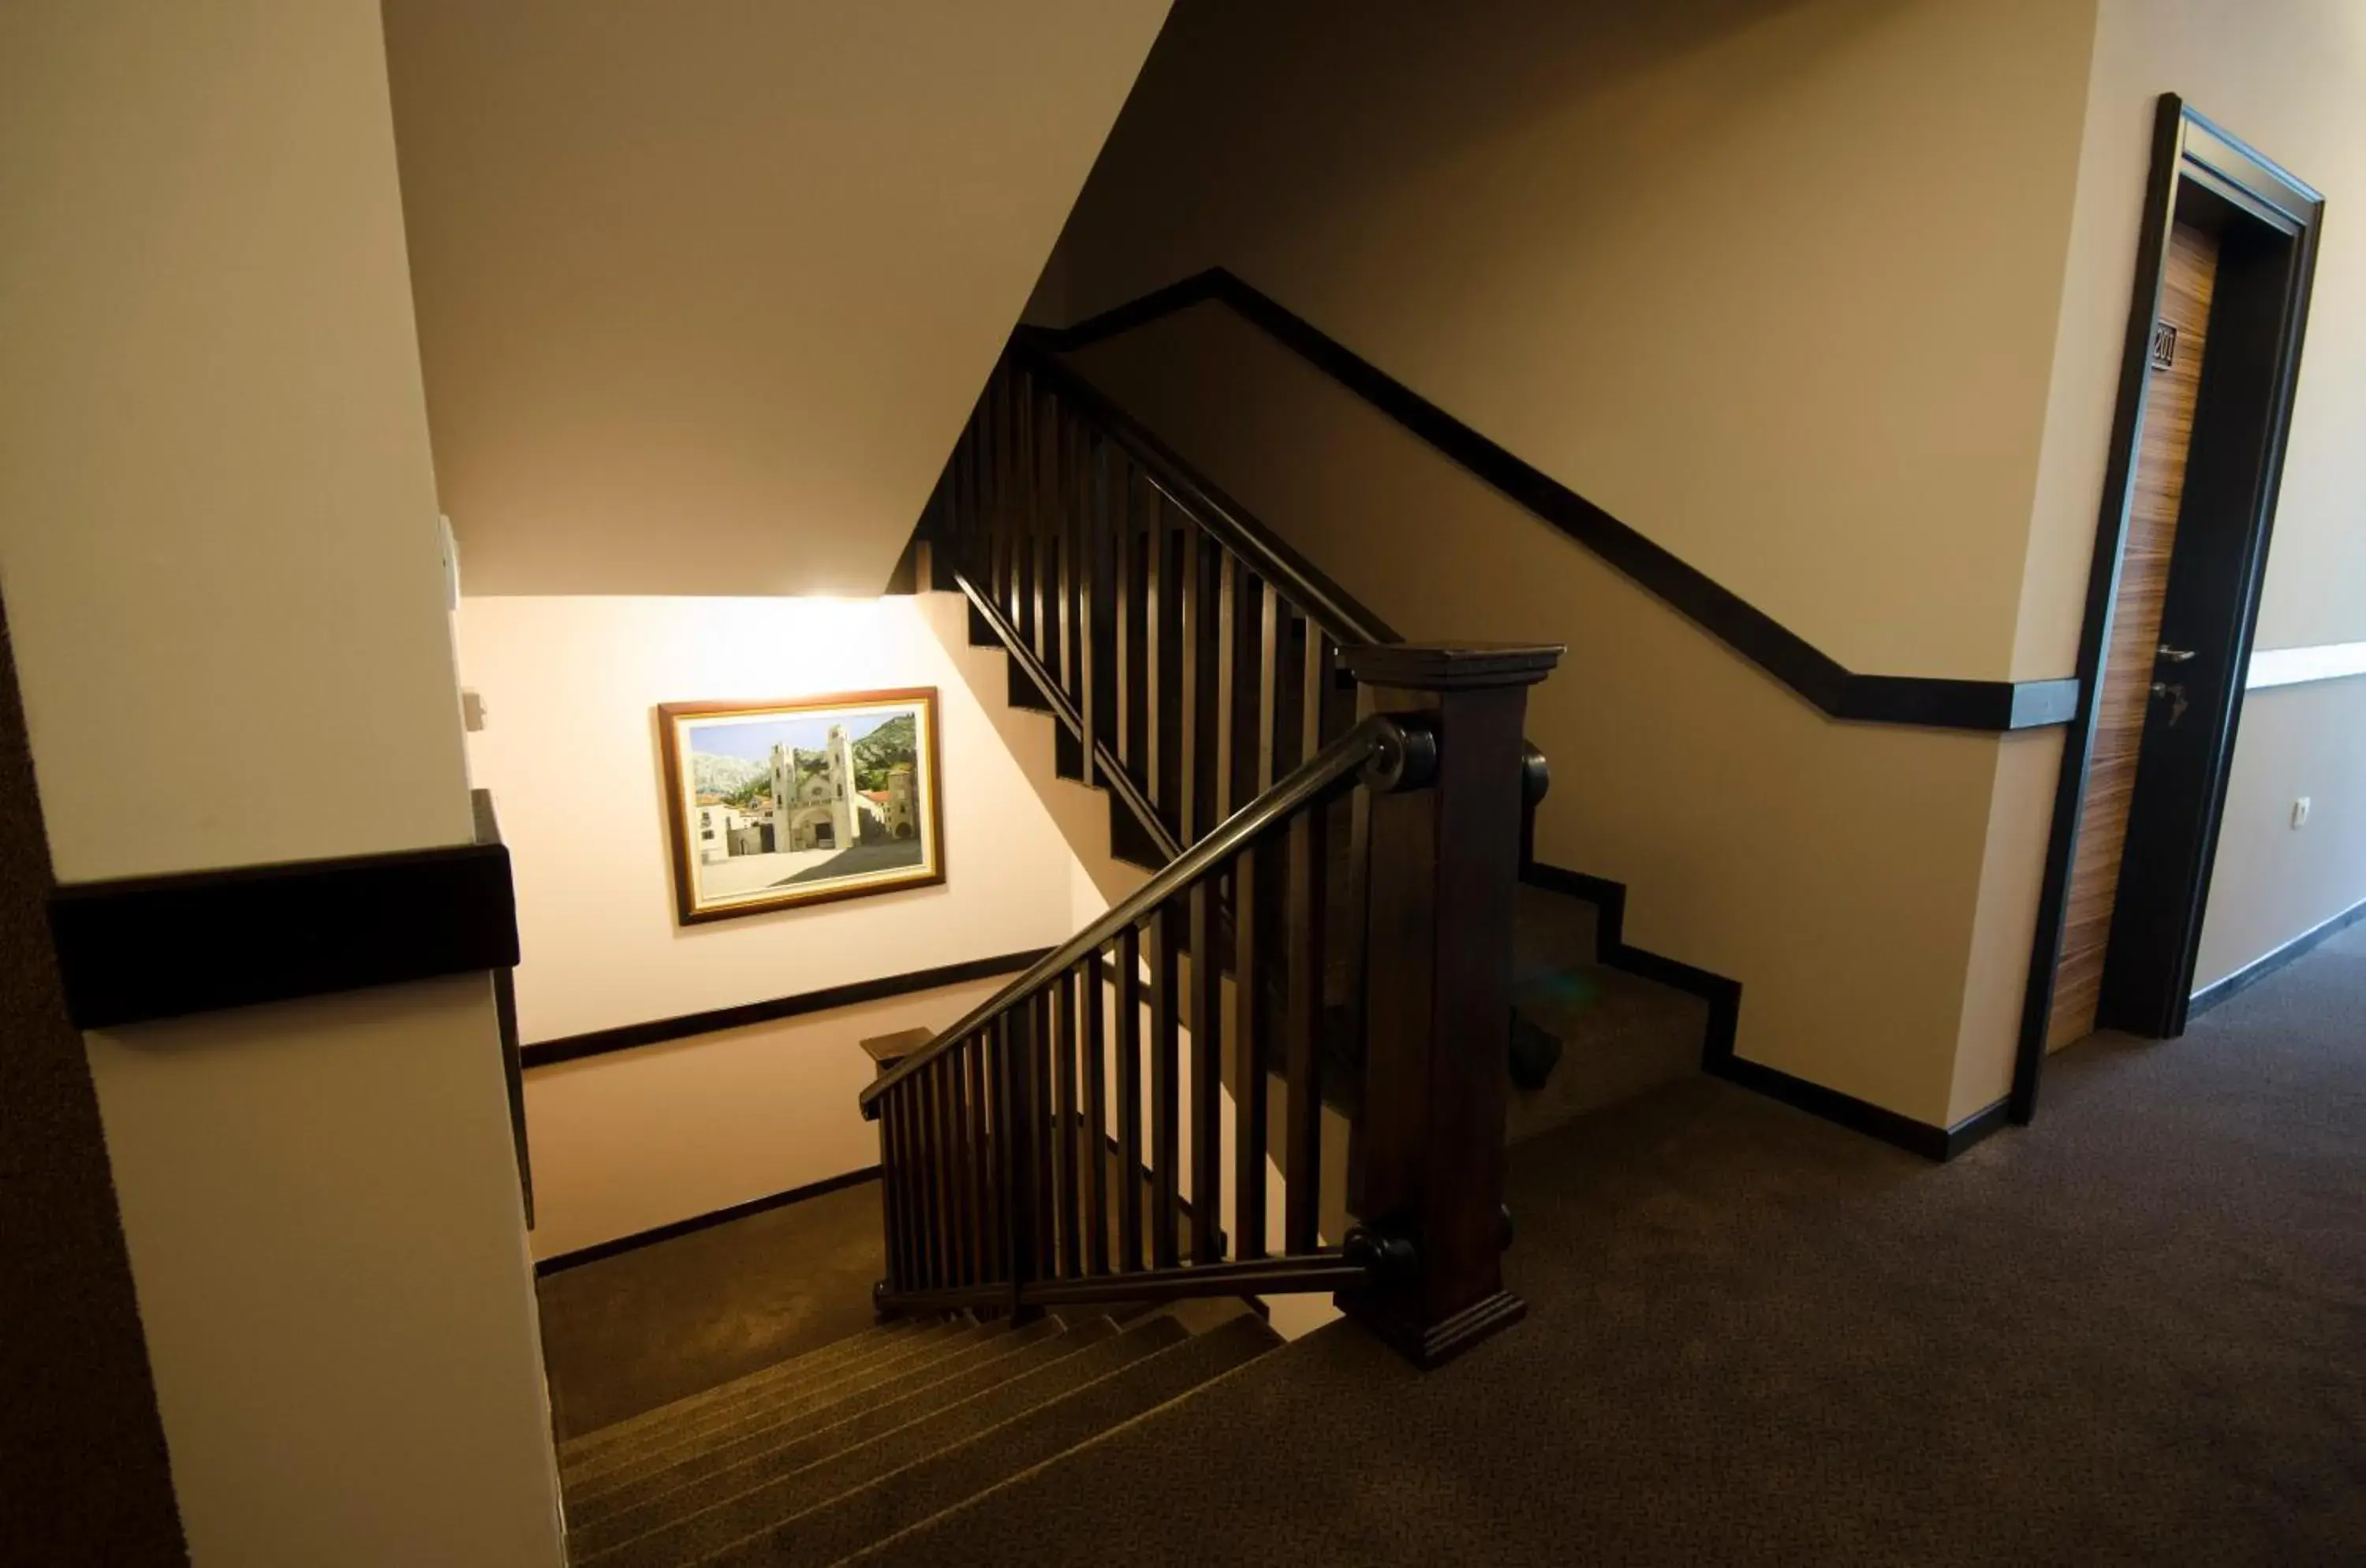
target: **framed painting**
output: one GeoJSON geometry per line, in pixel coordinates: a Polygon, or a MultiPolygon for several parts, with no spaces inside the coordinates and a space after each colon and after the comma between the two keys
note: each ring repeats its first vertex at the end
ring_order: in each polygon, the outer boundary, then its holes
{"type": "Polygon", "coordinates": [[[688,924],[940,883],[945,881],[936,689],[916,688],[762,703],[709,702],[660,704],[658,714],[678,919],[688,924]]]}

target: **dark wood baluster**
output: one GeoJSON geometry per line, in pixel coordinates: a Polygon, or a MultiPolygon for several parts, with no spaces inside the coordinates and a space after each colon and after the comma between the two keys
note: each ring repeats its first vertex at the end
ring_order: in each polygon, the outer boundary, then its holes
{"type": "Polygon", "coordinates": [[[1222,818],[1221,783],[1226,764],[1224,682],[1229,670],[1223,656],[1229,629],[1225,617],[1223,580],[1226,553],[1206,534],[1193,526],[1189,533],[1189,581],[1195,599],[1190,617],[1192,675],[1196,694],[1189,708],[1190,808],[1183,836],[1187,844],[1203,839],[1222,818]]]}
{"type": "Polygon", "coordinates": [[[1058,1195],[1056,1180],[1057,1149],[1052,1094],[1054,993],[1041,993],[1027,1005],[1030,1022],[1030,1046],[1027,1057],[1031,1162],[1034,1183],[1034,1240],[1033,1267],[1035,1278],[1055,1278],[1057,1253],[1056,1222],[1058,1195]]]}
{"type": "Polygon", "coordinates": [[[1117,505],[1111,484],[1111,454],[1107,443],[1096,435],[1089,440],[1085,504],[1079,515],[1084,604],[1079,707],[1085,720],[1083,781],[1089,785],[1100,782],[1096,745],[1116,745],[1117,612],[1114,594],[1117,505]]]}
{"type": "Polygon", "coordinates": [[[935,1280],[934,1230],[940,1220],[935,1208],[935,1168],[944,1153],[935,1139],[927,1069],[922,1069],[895,1091],[900,1100],[904,1145],[910,1153],[904,1182],[907,1217],[907,1258],[908,1289],[927,1289],[935,1280]]]}
{"type": "Polygon", "coordinates": [[[1077,1100],[1077,1042],[1078,974],[1072,970],[1061,977],[1052,998],[1055,1023],[1053,1041],[1053,1145],[1057,1153],[1055,1228],[1059,1253],[1058,1270],[1063,1277],[1076,1278],[1082,1273],[1078,1145],[1081,1123],[1077,1100]]]}
{"type": "Polygon", "coordinates": [[[1305,811],[1290,822],[1288,848],[1288,999],[1282,1025],[1287,1082],[1283,1177],[1286,1183],[1284,1247],[1289,1254],[1304,1254],[1319,1247],[1322,1105],[1322,1049],[1325,982],[1328,879],[1327,814],[1320,808],[1305,811]]]}
{"type": "Polygon", "coordinates": [[[939,1285],[962,1283],[969,1265],[968,1248],[972,1231],[966,1210],[969,1190],[966,1173],[968,1130],[958,1049],[928,1068],[932,1135],[943,1178],[937,1196],[942,1236],[938,1267],[939,1285]]]}
{"type": "Polygon", "coordinates": [[[1274,778],[1286,775],[1304,760],[1305,652],[1310,626],[1285,605],[1279,618],[1273,649],[1276,670],[1271,719],[1274,778]]]}
{"type": "Polygon", "coordinates": [[[988,1084],[984,1039],[974,1036],[961,1047],[955,1082],[962,1111],[962,1170],[965,1177],[961,1220],[963,1242],[962,1283],[973,1283],[990,1278],[998,1255],[990,1207],[992,1159],[988,1084]]]}
{"type": "Polygon", "coordinates": [[[1041,389],[1031,376],[1024,402],[1023,457],[1026,482],[1024,523],[1031,568],[1027,583],[1027,629],[1030,647],[1047,671],[1055,671],[1049,624],[1053,608],[1049,586],[1053,570],[1050,511],[1044,480],[1045,416],[1048,411],[1041,389]]]}
{"type": "Polygon", "coordinates": [[[1037,466],[1034,415],[1035,399],[1032,378],[1022,372],[1015,380],[1012,413],[1012,507],[1018,577],[1014,583],[1015,609],[1012,618],[1024,645],[1039,654],[1040,562],[1035,483],[1037,466]]]}
{"type": "Polygon", "coordinates": [[[994,1145],[995,1111],[991,1068],[992,1036],[981,1035],[965,1042],[961,1051],[962,1070],[970,1114],[970,1134],[964,1150],[966,1222],[975,1240],[968,1283],[998,1279],[1001,1264],[1001,1222],[997,1167],[998,1154],[994,1145]]]}
{"type": "Polygon", "coordinates": [[[901,1290],[904,1272],[901,1261],[906,1226],[900,1183],[905,1159],[897,1139],[896,1096],[892,1090],[880,1103],[880,1113],[877,1121],[882,1179],[880,1185],[884,1225],[886,1288],[890,1291],[901,1290]]]}
{"type": "Polygon", "coordinates": [[[1130,773],[1147,789],[1148,752],[1149,634],[1147,626],[1149,570],[1144,545],[1143,484],[1139,471],[1130,460],[1120,458],[1123,482],[1118,487],[1119,511],[1116,539],[1120,554],[1118,579],[1121,611],[1119,678],[1121,758],[1130,773]]]}
{"type": "Polygon", "coordinates": [[[1152,1254],[1155,1267],[1174,1267],[1179,1260],[1177,1224],[1180,1148],[1179,1120],[1180,994],[1178,912],[1170,906],[1151,915],[1145,933],[1150,943],[1152,1021],[1150,1041],[1152,1211],[1152,1254]]]}
{"type": "Polygon", "coordinates": [[[1106,1012],[1110,992],[1104,976],[1102,953],[1096,952],[1078,971],[1083,1000],[1082,1027],[1084,1125],[1081,1135],[1086,1209],[1082,1220],[1088,1271],[1096,1276],[1109,1272],[1110,1265],[1108,1189],[1109,1139],[1106,1012]]]}
{"type": "Polygon", "coordinates": [[[1259,795],[1272,786],[1277,778],[1278,705],[1281,693],[1284,648],[1288,614],[1279,593],[1268,585],[1260,595],[1257,634],[1256,673],[1257,705],[1256,708],[1256,790],[1259,795]]]}
{"type": "Polygon", "coordinates": [[[1064,412],[1062,422],[1063,467],[1061,473],[1064,519],[1063,553],[1062,637],[1066,682],[1083,723],[1079,738],[1078,779],[1089,784],[1093,778],[1089,748],[1094,735],[1087,675],[1089,639],[1087,602],[1091,556],[1087,530],[1087,505],[1090,479],[1090,445],[1086,428],[1078,420],[1064,412]]]}
{"type": "Polygon", "coordinates": [[[1212,546],[1216,581],[1215,760],[1210,829],[1252,797],[1241,792],[1239,758],[1243,710],[1255,707],[1253,668],[1240,658],[1245,647],[1242,615],[1251,592],[1249,572],[1229,551],[1212,546]]]}
{"type": "Polygon", "coordinates": [[[956,1049],[937,1064],[937,1082],[944,1098],[944,1161],[953,1181],[953,1192],[944,1213],[944,1258],[946,1261],[946,1284],[968,1284],[975,1263],[973,1249],[974,1225],[970,1225],[970,1182],[964,1179],[970,1163],[970,1103],[961,1082],[961,1050],[956,1049]]]}
{"type": "Polygon", "coordinates": [[[1120,1267],[1137,1272],[1144,1267],[1142,1219],[1143,1010],[1141,935],[1137,927],[1121,931],[1116,945],[1115,1024],[1116,1028],[1115,1080],[1118,1131],[1117,1195],[1120,1267]]]}
{"type": "Polygon", "coordinates": [[[1166,695],[1166,683],[1177,668],[1166,649],[1174,629],[1168,610],[1166,589],[1172,578],[1166,554],[1165,502],[1156,490],[1144,481],[1136,491],[1144,585],[1143,607],[1144,667],[1140,696],[1144,740],[1136,773],[1152,804],[1163,816],[1170,812],[1172,793],[1161,793],[1165,761],[1173,746],[1167,733],[1173,705],[1166,695]]]}
{"type": "Polygon", "coordinates": [[[973,579],[983,581],[988,560],[983,516],[981,464],[987,404],[983,395],[970,424],[965,430],[961,450],[962,472],[957,500],[963,551],[961,559],[973,579]]]}
{"type": "Polygon", "coordinates": [[[981,456],[982,508],[988,536],[989,558],[988,594],[1008,618],[1010,612],[1010,543],[1006,490],[1007,468],[1007,368],[998,368],[988,388],[986,415],[981,456]]]}
{"type": "Polygon", "coordinates": [[[1222,959],[1219,938],[1219,888],[1212,875],[1191,886],[1189,896],[1190,1075],[1191,1120],[1192,1256],[1195,1262],[1214,1262],[1222,1258],[1221,1129],[1222,1099],[1222,959]]]}
{"type": "Polygon", "coordinates": [[[1036,1270],[1034,1106],[1030,1089],[1032,1058],[1030,1010],[1022,1006],[1003,1014],[997,1024],[1000,1073],[1000,1112],[997,1120],[997,1137],[1004,1151],[1002,1169],[1006,1196],[1006,1263],[1010,1311],[1015,1318],[1023,1305],[1021,1294],[1036,1270]]]}
{"type": "Polygon", "coordinates": [[[1232,1046],[1234,1060],[1232,1095],[1235,1116],[1234,1258],[1246,1261],[1266,1256],[1267,1140],[1268,1103],[1265,951],[1271,941],[1266,907],[1271,903],[1277,850],[1268,837],[1237,857],[1234,865],[1234,1000],[1232,1046]]]}
{"type": "Polygon", "coordinates": [[[964,569],[975,581],[991,587],[994,558],[987,495],[988,435],[991,410],[990,394],[983,397],[965,440],[963,499],[964,569]]]}
{"type": "Polygon", "coordinates": [[[930,1153],[920,1112],[917,1081],[909,1080],[894,1092],[899,1122],[901,1145],[908,1156],[903,1163],[901,1184],[905,1197],[904,1280],[906,1289],[920,1289],[926,1276],[925,1258],[926,1176],[930,1153]]]}
{"type": "Polygon", "coordinates": [[[1213,696],[1212,681],[1200,655],[1203,649],[1212,647],[1208,635],[1209,608],[1200,561],[1201,530],[1190,515],[1177,509],[1170,512],[1175,532],[1174,557],[1177,565],[1178,686],[1173,722],[1176,786],[1165,808],[1180,840],[1188,846],[1200,835],[1200,818],[1205,807],[1201,786],[1206,771],[1200,713],[1213,696]]]}
{"type": "Polygon", "coordinates": [[[1189,537],[1192,526],[1159,496],[1154,494],[1153,514],[1159,524],[1155,553],[1160,573],[1156,626],[1156,688],[1153,702],[1152,722],[1155,738],[1155,805],[1169,829],[1188,844],[1191,829],[1184,812],[1185,739],[1188,716],[1185,706],[1186,650],[1184,612],[1185,584],[1189,573],[1189,537]]]}
{"type": "Polygon", "coordinates": [[[1000,404],[997,459],[998,517],[1005,542],[1004,614],[1015,626],[1020,626],[1023,617],[1025,558],[1020,480],[1022,470],[1020,457],[1020,406],[1018,378],[1015,371],[1006,376],[1000,404]]]}
{"type": "Polygon", "coordinates": [[[1054,566],[1052,629],[1053,658],[1050,666],[1072,703],[1081,690],[1076,667],[1076,568],[1075,514],[1076,487],[1071,475],[1073,424],[1056,401],[1049,406],[1052,452],[1049,481],[1053,501],[1050,518],[1054,566]]]}
{"type": "Polygon", "coordinates": [[[1303,684],[1299,715],[1302,728],[1300,755],[1301,760],[1318,753],[1325,740],[1325,705],[1334,682],[1335,646],[1311,621],[1305,624],[1303,684]]]}
{"type": "Polygon", "coordinates": [[[955,1218],[960,1176],[954,1163],[956,1141],[952,1115],[948,1062],[942,1058],[923,1069],[918,1077],[923,1086],[929,1139],[932,1151],[931,1166],[930,1272],[931,1284],[940,1287],[955,1282],[955,1218]]]}

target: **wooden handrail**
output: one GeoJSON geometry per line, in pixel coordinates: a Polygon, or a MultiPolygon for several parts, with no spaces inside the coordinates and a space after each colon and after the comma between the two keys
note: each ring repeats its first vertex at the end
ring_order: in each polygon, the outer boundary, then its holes
{"type": "Polygon", "coordinates": [[[1062,976],[1215,873],[1260,838],[1296,816],[1335,785],[1359,773],[1385,788],[1417,781],[1436,751],[1435,737],[1423,721],[1373,714],[1171,862],[1144,885],[939,1035],[929,1046],[907,1057],[861,1091],[860,1103],[867,1118],[875,1119],[881,1097],[957,1045],[1041,993],[1062,976]]]}

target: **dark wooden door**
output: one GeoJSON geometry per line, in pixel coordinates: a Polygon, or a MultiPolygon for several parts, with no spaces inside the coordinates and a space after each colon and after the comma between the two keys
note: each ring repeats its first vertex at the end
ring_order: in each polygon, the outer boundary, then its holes
{"type": "MultiPolygon", "coordinates": [[[[2191,645],[2174,641],[2164,619],[2186,508],[2188,459],[2200,397],[2219,261],[2219,238],[2196,223],[2179,221],[2169,241],[2145,401],[2141,441],[2109,640],[2098,688],[2096,732],[2071,873],[2047,1044],[2050,1051],[2089,1035],[2103,1021],[2106,970],[2113,947],[2115,915],[2131,883],[2126,862],[2141,763],[2154,769],[2153,752],[2203,737],[2208,726],[2193,720],[2198,671],[2191,645]]],[[[2139,835],[2135,852],[2140,860],[2154,847],[2139,835]]]]}

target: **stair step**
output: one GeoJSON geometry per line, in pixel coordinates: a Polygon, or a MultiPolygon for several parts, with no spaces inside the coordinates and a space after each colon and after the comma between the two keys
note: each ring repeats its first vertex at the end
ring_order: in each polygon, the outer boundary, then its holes
{"type": "Polygon", "coordinates": [[[1076,1332],[1094,1342],[1064,1358],[837,1450],[817,1455],[806,1464],[602,1551],[578,1551],[574,1561],[604,1568],[672,1568],[771,1529],[890,1473],[1033,1411],[1189,1338],[1181,1325],[1170,1322],[1147,1325],[1119,1334],[1102,1319],[1098,1327],[1076,1332]]]}
{"type": "Polygon", "coordinates": [[[724,1438],[655,1469],[603,1477],[597,1485],[568,1492],[568,1514],[579,1555],[620,1542],[809,1463],[837,1448],[850,1446],[1094,1344],[1115,1329],[1092,1321],[1075,1330],[1049,1317],[989,1340],[970,1352],[871,1390],[865,1395],[724,1438]]]}
{"type": "Polygon", "coordinates": [[[1560,1040],[1560,1058],[1540,1089],[1514,1089],[1507,1105],[1506,1141],[1516,1143],[1569,1123],[1589,1111],[1621,1101],[1699,1070],[1708,1020],[1707,1003],[1700,998],[1605,965],[1588,964],[1530,979],[1514,993],[1515,1009],[1528,1022],[1560,1040]]]}
{"type": "Polygon", "coordinates": [[[1206,1335],[1187,1338],[1038,1407],[698,1560],[713,1568],[821,1568],[939,1516],[1003,1482],[1065,1454],[1114,1428],[1213,1382],[1281,1343],[1279,1336],[1254,1316],[1234,1320],[1206,1335]]]}
{"type": "Polygon", "coordinates": [[[646,1468],[651,1460],[666,1454],[682,1455],[707,1442],[722,1440],[756,1423],[773,1422],[855,1397],[882,1383],[904,1377],[963,1350],[998,1331],[984,1325],[964,1324],[945,1334],[933,1334],[907,1353],[870,1358],[836,1375],[768,1387],[732,1400],[711,1404],[682,1413],[677,1419],[653,1427],[562,1470],[563,1480],[579,1486],[626,1468],[646,1468]]]}
{"type": "Polygon", "coordinates": [[[760,1388],[772,1388],[819,1375],[830,1368],[847,1369],[861,1361],[897,1351],[928,1335],[948,1332],[959,1325],[946,1319],[911,1319],[879,1325],[806,1354],[767,1366],[740,1377],[560,1442],[558,1451],[563,1462],[602,1450],[632,1435],[662,1424],[701,1405],[739,1396],[760,1388]]]}
{"type": "Polygon", "coordinates": [[[1113,858],[1153,871],[1163,869],[1167,861],[1148,831],[1114,792],[1107,793],[1110,827],[1110,853],[1113,858]]]}

